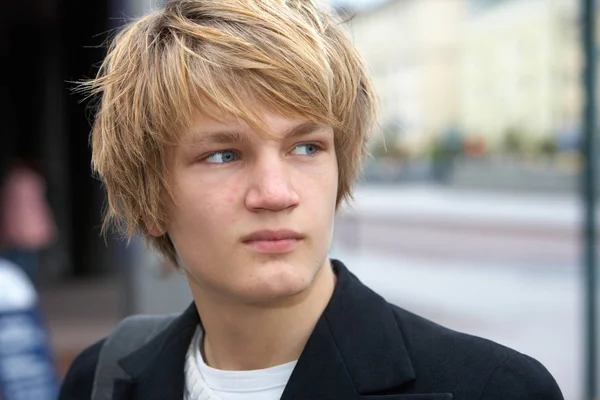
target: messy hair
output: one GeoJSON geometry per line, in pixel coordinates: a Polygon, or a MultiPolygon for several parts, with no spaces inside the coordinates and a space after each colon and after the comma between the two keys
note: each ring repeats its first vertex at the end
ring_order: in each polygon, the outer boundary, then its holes
{"type": "Polygon", "coordinates": [[[197,112],[214,117],[232,115],[241,118],[258,131],[265,126],[262,113],[266,109],[284,116],[300,116],[332,127],[339,168],[337,206],[349,197],[366,151],[367,137],[375,116],[375,97],[362,60],[332,12],[311,0],[171,0],[164,7],[126,25],[112,40],[105,58],[96,77],[82,84],[82,90],[99,99],[92,132],[92,166],[107,190],[108,202],[104,218],[104,231],[113,226],[130,238],[139,230],[150,245],[175,265],[178,261],[175,249],[167,234],[154,238],[147,226],[165,226],[167,210],[173,199],[167,165],[167,151],[178,142],[197,112]]]}

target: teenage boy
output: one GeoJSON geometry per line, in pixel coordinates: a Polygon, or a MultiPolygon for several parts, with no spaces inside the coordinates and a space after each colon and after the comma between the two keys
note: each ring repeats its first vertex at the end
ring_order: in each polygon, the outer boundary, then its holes
{"type": "Polygon", "coordinates": [[[334,17],[325,8],[309,0],[171,0],[165,7],[130,24],[115,37],[98,76],[85,87],[101,99],[92,135],[93,165],[108,191],[107,227],[115,224],[131,236],[138,230],[153,247],[186,275],[195,302],[177,318],[127,319],[106,339],[88,348],[75,360],[64,381],[60,399],[189,399],[193,400],[270,399],[502,400],[563,399],[560,390],[546,369],[534,359],[489,341],[455,332],[392,305],[361,283],[342,263],[328,258],[336,209],[350,196],[374,117],[374,93],[360,57],[334,17]]]}

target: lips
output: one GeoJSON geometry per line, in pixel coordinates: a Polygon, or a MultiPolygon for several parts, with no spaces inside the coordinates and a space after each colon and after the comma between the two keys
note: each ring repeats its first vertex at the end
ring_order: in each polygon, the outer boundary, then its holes
{"type": "Polygon", "coordinates": [[[258,231],[244,237],[243,241],[251,250],[262,253],[289,253],[295,250],[304,237],[304,236],[295,231],[287,230],[265,230],[261,231],[258,231]]]}
{"type": "Polygon", "coordinates": [[[304,237],[297,232],[290,230],[262,230],[250,234],[244,237],[242,240],[244,243],[256,241],[270,241],[293,240],[300,240],[304,237]]]}

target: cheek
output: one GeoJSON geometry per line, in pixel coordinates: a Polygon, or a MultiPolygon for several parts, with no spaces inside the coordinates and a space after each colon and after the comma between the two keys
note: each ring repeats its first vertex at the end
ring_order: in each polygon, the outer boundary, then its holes
{"type": "Polygon", "coordinates": [[[337,196],[338,182],[338,171],[337,160],[333,157],[320,169],[317,178],[319,181],[319,185],[324,192],[324,195],[336,197],[337,196]]]}
{"type": "Polygon", "coordinates": [[[337,197],[338,179],[338,175],[337,164],[333,163],[321,164],[318,168],[311,169],[306,175],[306,179],[304,179],[303,189],[305,200],[313,204],[313,207],[317,208],[316,213],[323,214],[329,213],[331,209],[335,209],[335,202],[337,197]]]}
{"type": "Polygon", "coordinates": [[[242,191],[241,187],[239,183],[235,183],[229,187],[224,187],[223,196],[223,200],[227,206],[233,207],[233,206],[240,201],[240,195],[242,191]]]}
{"type": "Polygon", "coordinates": [[[192,174],[188,174],[182,176],[175,187],[176,195],[176,205],[172,221],[177,225],[172,228],[181,228],[185,230],[195,229],[199,226],[207,227],[213,225],[219,218],[225,203],[229,203],[228,195],[227,191],[221,190],[222,186],[215,186],[214,183],[199,179],[192,174]]]}
{"type": "Polygon", "coordinates": [[[223,198],[220,207],[225,211],[224,214],[228,216],[229,223],[234,223],[238,220],[237,213],[233,210],[237,210],[238,206],[242,202],[241,198],[243,191],[240,184],[235,184],[230,187],[226,187],[223,192],[223,198]]]}
{"type": "Polygon", "coordinates": [[[244,203],[244,185],[247,180],[240,177],[234,177],[230,176],[225,178],[210,180],[210,182],[203,182],[200,189],[198,190],[197,203],[204,203],[197,206],[202,208],[206,218],[221,226],[226,222],[234,222],[238,219],[240,210],[244,203]]]}

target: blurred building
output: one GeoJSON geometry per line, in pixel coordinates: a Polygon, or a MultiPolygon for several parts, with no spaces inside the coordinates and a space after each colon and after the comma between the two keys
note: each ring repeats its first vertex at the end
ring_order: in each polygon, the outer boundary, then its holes
{"type": "Polygon", "coordinates": [[[459,114],[460,96],[459,76],[461,64],[461,46],[463,23],[467,9],[467,0],[393,0],[382,5],[358,13],[350,22],[351,32],[355,42],[366,62],[373,78],[380,101],[381,110],[381,125],[389,137],[396,137],[406,145],[416,151],[426,146],[431,137],[456,123],[459,114]]]}
{"type": "Polygon", "coordinates": [[[531,141],[558,137],[558,142],[576,146],[582,108],[580,31],[578,2],[574,0],[392,0],[381,5],[358,12],[350,21],[351,33],[372,74],[381,105],[381,130],[388,138],[397,139],[414,152],[418,152],[430,144],[432,138],[457,129],[466,135],[473,134],[484,136],[491,145],[502,143],[510,132],[531,141]]]}
{"type": "Polygon", "coordinates": [[[467,131],[483,135],[493,143],[502,141],[507,133],[511,131],[534,140],[575,129],[580,119],[582,103],[582,94],[580,85],[581,61],[578,2],[574,0],[481,0],[472,2],[465,26],[461,71],[460,122],[467,131]]]}

